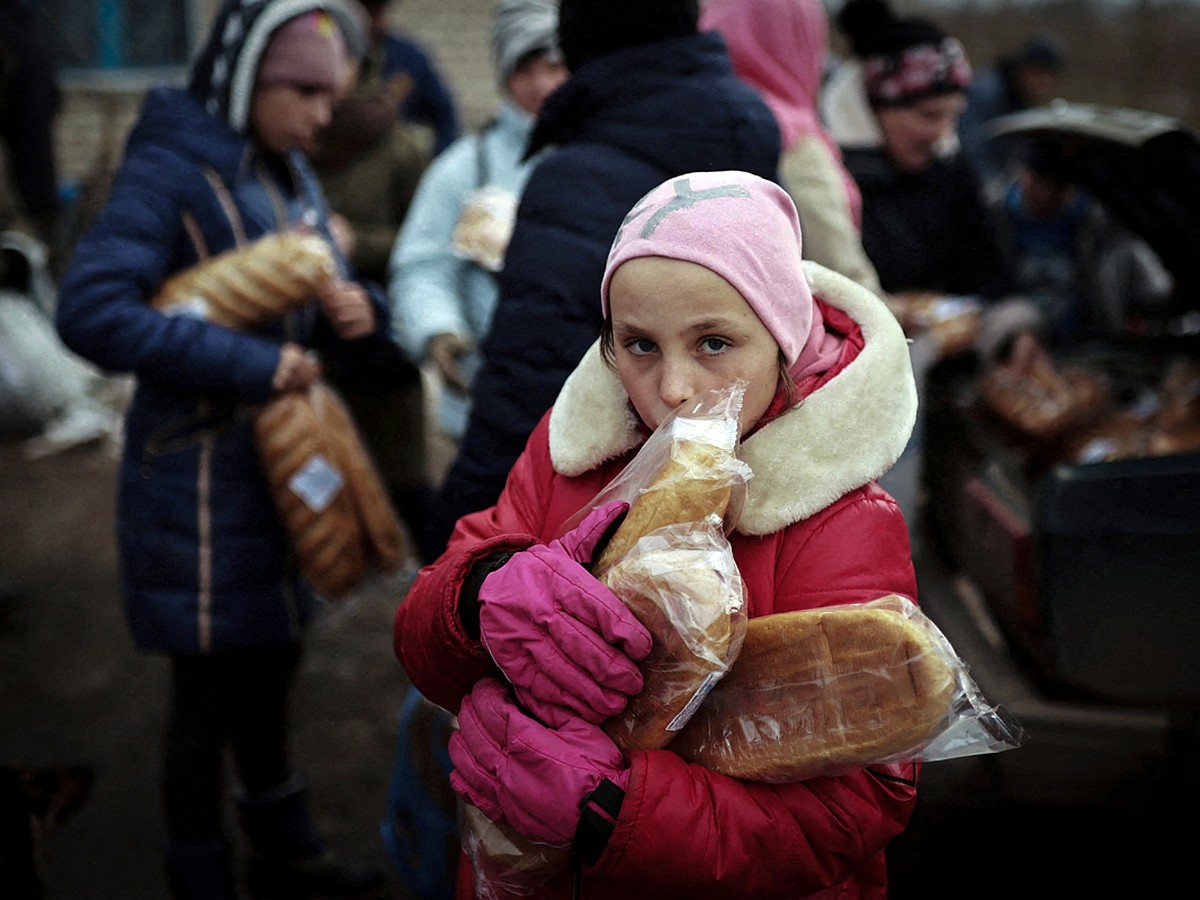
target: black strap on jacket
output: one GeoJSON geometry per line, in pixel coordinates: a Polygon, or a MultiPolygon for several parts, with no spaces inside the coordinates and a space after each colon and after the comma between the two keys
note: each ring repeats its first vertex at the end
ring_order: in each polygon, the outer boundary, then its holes
{"type": "Polygon", "coordinates": [[[607,779],[602,779],[598,786],[583,798],[580,805],[581,814],[573,842],[573,849],[583,863],[591,866],[597,862],[614,830],[625,794],[621,788],[607,779]]]}

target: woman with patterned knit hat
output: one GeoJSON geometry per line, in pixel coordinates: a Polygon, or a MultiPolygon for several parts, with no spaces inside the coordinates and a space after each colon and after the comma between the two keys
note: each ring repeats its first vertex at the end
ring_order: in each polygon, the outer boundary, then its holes
{"type": "Polygon", "coordinates": [[[328,0],[225,0],[184,88],[161,87],[149,91],[105,206],[79,245],[61,286],[57,323],[66,345],[106,370],[132,372],[138,385],[125,419],[117,525],[122,588],[129,622],[138,649],[170,657],[171,689],[162,772],[169,884],[174,897],[226,900],[237,895],[231,864],[232,846],[224,832],[223,759],[228,746],[236,767],[237,805],[248,846],[248,885],[259,896],[357,895],[382,883],[380,871],[337,859],[316,833],[306,808],[304,780],[290,765],[288,694],[299,663],[303,628],[317,608],[315,592],[300,575],[257,456],[251,431],[256,408],[276,394],[308,389],[323,371],[319,355],[367,353],[388,334],[384,298],[348,278],[345,263],[318,296],[280,321],[247,330],[230,330],[191,313],[168,315],[149,303],[167,278],[208,258],[273,232],[309,227],[329,239],[324,198],[300,150],[326,122],[345,77],[345,47],[335,14],[344,10],[328,0]]]}
{"type": "Polygon", "coordinates": [[[862,239],[868,256],[876,268],[884,290],[891,294],[916,290],[997,298],[1011,290],[1011,271],[972,168],[957,150],[956,125],[965,105],[972,72],[961,43],[930,20],[897,17],[885,0],[848,0],[836,16],[836,23],[847,38],[853,57],[836,70],[823,95],[821,113],[862,193],[862,239]]]}

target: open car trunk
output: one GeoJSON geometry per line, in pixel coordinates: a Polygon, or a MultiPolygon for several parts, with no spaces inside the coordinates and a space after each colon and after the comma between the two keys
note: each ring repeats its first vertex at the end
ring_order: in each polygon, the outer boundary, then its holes
{"type": "Polygon", "coordinates": [[[1048,436],[1032,436],[1000,418],[983,398],[978,363],[960,359],[936,366],[927,385],[924,528],[934,548],[977,586],[1021,664],[1049,695],[1171,709],[1200,708],[1200,389],[1200,140],[1176,120],[1136,111],[1062,103],[1004,118],[997,133],[1051,140],[1071,161],[1079,183],[1128,228],[1148,242],[1175,281],[1171,298],[1151,317],[1140,312],[1121,336],[1082,343],[1056,355],[1056,364],[1099,374],[1106,399],[1073,425],[1048,436]],[[1164,408],[1172,403],[1172,432],[1163,437],[1164,408]]]}

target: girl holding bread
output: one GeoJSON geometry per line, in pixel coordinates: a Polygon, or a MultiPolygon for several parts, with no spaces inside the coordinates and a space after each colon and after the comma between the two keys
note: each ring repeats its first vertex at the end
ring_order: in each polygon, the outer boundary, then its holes
{"type": "MultiPolygon", "coordinates": [[[[460,729],[451,741],[452,785],[463,799],[535,843],[573,849],[582,897],[883,897],[887,891],[884,847],[904,828],[915,799],[916,764],[869,767],[785,785],[743,782],[686,762],[668,748],[621,753],[599,726],[643,686],[637,665],[652,648],[647,631],[587,568],[626,505],[602,505],[571,530],[561,527],[613,479],[667,414],[706,391],[745,381],[739,456],[754,472],[730,543],[743,580],[749,616],[871,601],[890,593],[916,600],[916,583],[905,522],[896,503],[874,482],[902,452],[915,419],[916,397],[906,342],[895,320],[875,294],[801,257],[801,233],[794,205],[780,186],[747,173],[726,171],[675,176],[649,193],[628,214],[611,247],[600,295],[605,329],[533,433],[496,506],[461,518],[444,556],[421,572],[395,616],[395,651],[419,690],[458,717],[460,729]]],[[[566,873],[535,895],[569,897],[572,883],[566,873]]],[[[472,897],[475,884],[465,856],[457,896],[472,897]]]]}
{"type": "MultiPolygon", "coordinates": [[[[270,896],[356,895],[381,883],[382,872],[334,857],[314,830],[305,804],[304,779],[290,768],[288,693],[299,662],[303,626],[316,609],[316,596],[298,570],[255,450],[251,429],[258,405],[281,392],[308,390],[332,354],[363,355],[388,338],[385,299],[353,280],[331,247],[327,276],[289,313],[253,328],[222,327],[192,308],[168,315],[152,302],[168,279],[235,248],[263,247],[260,237],[304,228],[328,238],[324,199],[300,150],[329,119],[333,101],[346,82],[343,7],[329,0],[225,0],[184,87],[159,87],[149,91],[103,210],[78,245],[60,291],[57,324],[67,346],[107,370],[133,373],[137,387],[126,415],[117,522],[123,595],[133,636],[139,649],[171,657],[171,688],[162,773],[168,875],[173,897],[233,899],[238,884],[231,867],[233,844],[224,831],[223,762],[227,745],[236,764],[238,809],[249,848],[251,888],[270,896]]],[[[253,278],[244,269],[228,274],[229,283],[262,285],[257,302],[269,304],[273,286],[296,274],[295,259],[271,257],[253,278]]]]}

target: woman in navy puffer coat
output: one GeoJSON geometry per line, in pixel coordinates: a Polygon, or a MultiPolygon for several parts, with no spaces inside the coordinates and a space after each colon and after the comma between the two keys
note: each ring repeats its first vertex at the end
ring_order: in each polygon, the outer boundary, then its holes
{"type": "Polygon", "coordinates": [[[472,413],[457,456],[431,514],[430,547],[443,550],[458,517],[494,504],[514,463],[541,415],[552,405],[564,381],[600,333],[601,321],[596,290],[611,243],[625,214],[640,197],[669,176],[690,171],[743,170],[774,180],[780,149],[779,127],[758,94],[736,78],[720,35],[697,33],[697,5],[689,0],[608,3],[603,0],[567,0],[560,7],[559,39],[571,76],[543,105],[528,152],[549,148],[528,180],[500,279],[501,295],[483,349],[484,362],[474,382],[472,413]]]}
{"type": "Polygon", "coordinates": [[[123,593],[132,632],[139,649],[172,655],[172,704],[165,743],[164,787],[171,883],[178,896],[200,896],[198,885],[220,885],[202,896],[233,896],[226,843],[221,832],[221,761],[225,740],[231,741],[240,779],[242,822],[255,852],[256,872],[284,891],[357,889],[365,875],[331,865],[304,812],[302,783],[289,768],[286,749],[287,694],[299,655],[300,630],[314,608],[314,593],[299,576],[252,443],[252,423],[257,408],[279,390],[307,388],[321,371],[310,350],[328,364],[336,355],[365,355],[386,338],[385,304],[342,272],[334,288],[280,322],[254,331],[233,331],[189,315],[163,315],[148,303],[167,277],[211,256],[299,224],[325,232],[325,201],[298,148],[322,125],[345,76],[345,48],[330,3],[318,0],[226,0],[185,89],[157,88],[148,93],[105,207],[78,247],[60,290],[57,327],[69,347],[107,370],[133,373],[138,384],[126,420],[119,479],[118,534],[123,593]]]}

